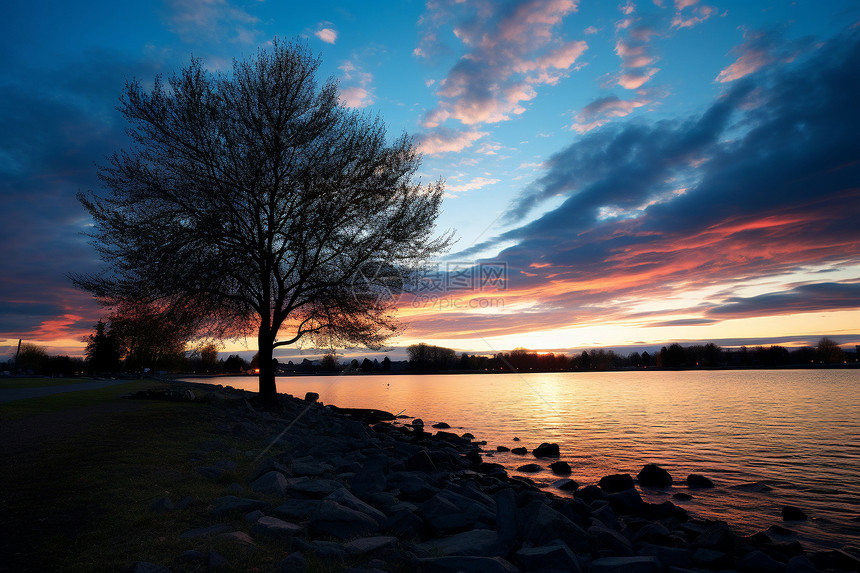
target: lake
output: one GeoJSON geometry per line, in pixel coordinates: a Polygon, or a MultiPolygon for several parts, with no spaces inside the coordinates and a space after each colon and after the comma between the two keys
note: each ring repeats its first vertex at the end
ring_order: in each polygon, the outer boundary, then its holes
{"type": "MultiPolygon", "coordinates": [[[[718,487],[712,490],[692,490],[693,501],[673,501],[698,517],[726,520],[742,533],[755,533],[778,523],[796,532],[797,536],[773,536],[776,541],[800,540],[807,548],[817,549],[856,545],[860,535],[860,370],[752,370],[748,371],[634,371],[626,372],[439,375],[365,375],[278,377],[278,390],[300,397],[309,391],[320,393],[320,401],[343,407],[376,408],[423,419],[428,431],[435,422],[446,421],[458,433],[471,432],[479,440],[487,440],[485,460],[503,464],[516,476],[518,466],[535,461],[535,457],[494,452],[497,445],[532,449],[542,442],[558,442],[563,459],[573,467],[572,477],[582,485],[592,484],[608,473],[628,473],[635,476],[645,463],[656,463],[668,470],[676,483],[669,491],[641,489],[647,501],[662,502],[677,492],[688,492],[684,481],[691,472],[710,477],[718,487]],[[810,516],[810,521],[782,523],[781,506],[797,505],[810,516]]],[[[217,378],[221,384],[257,391],[256,377],[217,378]]],[[[527,476],[546,485],[558,478],[548,471],[527,476]]]]}

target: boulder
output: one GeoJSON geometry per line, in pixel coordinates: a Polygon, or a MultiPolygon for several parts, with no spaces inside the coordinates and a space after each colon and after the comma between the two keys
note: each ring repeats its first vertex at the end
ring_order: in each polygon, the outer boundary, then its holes
{"type": "Polygon", "coordinates": [[[389,490],[395,489],[399,490],[401,499],[412,501],[423,501],[433,496],[439,490],[428,482],[427,475],[421,472],[393,472],[387,476],[387,485],[389,490]]]}
{"type": "Polygon", "coordinates": [[[804,521],[808,519],[808,517],[804,511],[797,507],[793,506],[783,506],[781,512],[783,521],[804,521]]]}
{"type": "Polygon", "coordinates": [[[628,474],[613,474],[602,477],[599,481],[599,486],[605,493],[614,493],[632,489],[635,487],[632,477],[628,474]]]}
{"type": "Polygon", "coordinates": [[[596,559],[590,563],[589,573],[660,573],[663,569],[662,565],[654,556],[636,556],[632,557],[607,557],[596,559]]]}
{"type": "Polygon", "coordinates": [[[506,446],[500,446],[502,445],[498,446],[497,445],[496,450],[499,452],[509,452],[510,450],[510,448],[506,446]]]}
{"type": "Polygon", "coordinates": [[[549,467],[552,472],[558,475],[569,475],[572,471],[571,466],[567,462],[563,461],[557,461],[552,463],[549,467]]]}
{"type": "Polygon", "coordinates": [[[785,566],[784,573],[818,573],[818,570],[809,558],[799,554],[798,556],[792,557],[785,566]]]}
{"type": "Polygon", "coordinates": [[[484,557],[503,556],[507,551],[507,544],[503,543],[499,535],[496,531],[484,529],[475,529],[449,536],[435,539],[416,545],[417,549],[427,555],[450,556],[479,556],[484,557]]]}
{"type": "Polygon", "coordinates": [[[290,494],[312,498],[324,498],[338,489],[342,488],[342,484],[336,480],[322,479],[313,479],[289,485],[288,490],[290,494]]]}
{"type": "Polygon", "coordinates": [[[613,509],[619,513],[634,513],[639,511],[645,507],[645,503],[636,489],[629,489],[609,494],[607,497],[613,509]]]}
{"type": "Polygon", "coordinates": [[[496,508],[496,523],[499,536],[504,542],[510,542],[517,538],[517,530],[516,511],[517,507],[515,491],[510,487],[505,487],[497,492],[495,496],[496,508]]]}
{"type": "Polygon", "coordinates": [[[558,540],[565,542],[569,548],[576,552],[589,551],[589,538],[586,532],[567,517],[541,500],[536,499],[523,507],[518,508],[516,514],[518,532],[521,539],[534,546],[546,545],[553,541],[558,540]]]}
{"type": "Polygon", "coordinates": [[[312,402],[310,403],[317,402],[319,399],[319,394],[315,392],[307,392],[304,398],[305,402],[312,402]]]}
{"type": "Polygon", "coordinates": [[[535,547],[524,547],[516,552],[515,561],[522,570],[529,571],[540,571],[551,570],[575,573],[581,573],[582,569],[576,556],[564,543],[535,547]]]}
{"type": "Polygon", "coordinates": [[[200,527],[185,531],[179,535],[179,539],[192,539],[229,532],[231,528],[225,524],[216,524],[214,525],[200,527]]]}
{"type": "Polygon", "coordinates": [[[383,523],[388,518],[385,514],[379,510],[361,500],[344,488],[341,487],[330,494],[325,499],[337,502],[341,505],[361,512],[371,517],[379,524],[383,523]]]}
{"type": "Polygon", "coordinates": [[[520,571],[510,563],[500,557],[451,556],[445,557],[416,559],[415,562],[418,566],[419,570],[434,573],[516,573],[520,571]]]}
{"type": "Polygon", "coordinates": [[[159,498],[152,502],[150,506],[150,510],[156,512],[165,512],[174,510],[175,506],[172,500],[168,497],[164,496],[159,498]]]}
{"type": "Polygon", "coordinates": [[[693,499],[693,496],[689,494],[681,492],[680,492],[673,494],[673,498],[680,501],[689,501],[693,499]]]}
{"type": "Polygon", "coordinates": [[[784,568],[784,564],[777,561],[762,551],[757,550],[753,550],[742,558],[738,565],[741,571],[749,573],[782,573],[784,568]]]}
{"type": "Polygon", "coordinates": [[[534,463],[530,463],[517,467],[517,471],[529,473],[533,473],[541,471],[542,467],[539,465],[534,463]]]}
{"type": "Polygon", "coordinates": [[[694,566],[713,570],[718,570],[729,567],[733,564],[730,556],[724,552],[718,550],[699,547],[693,552],[692,557],[694,566]]]}
{"type": "Polygon", "coordinates": [[[324,500],[311,516],[309,527],[310,532],[315,535],[325,535],[340,539],[349,539],[354,537],[363,536],[376,532],[379,526],[375,520],[361,512],[341,505],[331,500],[324,500]]]}
{"type": "Polygon", "coordinates": [[[308,565],[302,554],[296,550],[279,562],[277,566],[276,571],[280,573],[306,573],[308,565]]]}
{"type": "Polygon", "coordinates": [[[647,543],[637,543],[635,546],[637,556],[650,556],[655,557],[663,564],[668,567],[690,568],[692,564],[692,556],[691,551],[687,548],[666,546],[662,545],[647,543]]]}
{"type": "Polygon", "coordinates": [[[655,464],[646,464],[637,475],[640,486],[662,488],[671,486],[672,482],[672,477],[666,470],[655,464]]]}
{"type": "Polygon", "coordinates": [[[297,499],[289,499],[279,506],[273,509],[271,513],[288,520],[293,520],[300,521],[308,519],[319,507],[323,502],[319,500],[297,499]]]}
{"type": "Polygon", "coordinates": [[[257,509],[262,509],[268,506],[266,502],[258,500],[233,496],[226,496],[217,498],[213,501],[214,507],[210,513],[216,517],[223,517],[238,514],[244,514],[257,509]]]}
{"type": "Polygon", "coordinates": [[[532,452],[535,457],[560,457],[560,450],[558,444],[554,443],[542,443],[537,447],[532,452]]]}
{"type": "Polygon", "coordinates": [[[686,479],[687,487],[695,489],[714,488],[715,484],[708,478],[699,474],[690,474],[686,479]]]}
{"type": "Polygon", "coordinates": [[[260,536],[272,537],[281,539],[293,537],[301,532],[303,528],[293,523],[287,522],[275,517],[263,516],[256,521],[252,527],[251,533],[260,536]]]}
{"type": "Polygon", "coordinates": [[[278,496],[284,496],[287,490],[287,479],[282,473],[275,471],[269,471],[258,478],[249,484],[250,489],[255,492],[278,496]]]}
{"type": "Polygon", "coordinates": [[[448,429],[451,427],[448,423],[444,422],[439,422],[437,423],[432,425],[433,428],[438,429],[448,429]]]}
{"type": "Polygon", "coordinates": [[[563,491],[576,491],[580,485],[575,480],[568,478],[565,478],[554,481],[550,486],[559,489],[563,491]]]}
{"type": "Polygon", "coordinates": [[[617,531],[601,526],[593,526],[588,528],[588,533],[591,549],[599,555],[623,556],[630,557],[634,555],[632,543],[624,535],[617,531]]]}
{"type": "Polygon", "coordinates": [[[237,545],[246,549],[252,549],[256,547],[256,545],[253,540],[248,534],[241,531],[233,531],[220,534],[215,538],[217,539],[237,545]]]}
{"type": "Polygon", "coordinates": [[[599,487],[595,485],[589,485],[576,491],[575,497],[581,499],[586,503],[590,503],[597,500],[605,500],[607,496],[605,492],[599,487]]]}
{"type": "Polygon", "coordinates": [[[393,510],[390,517],[386,521],[381,524],[382,531],[395,535],[401,538],[413,538],[418,536],[422,529],[424,524],[421,518],[412,511],[406,508],[393,510]]]}
{"type": "Polygon", "coordinates": [[[364,537],[352,540],[342,545],[350,555],[365,555],[370,553],[393,547],[398,541],[398,537],[388,536],[375,536],[371,537],[364,537]]]}
{"type": "Polygon", "coordinates": [[[519,447],[511,449],[511,453],[518,455],[524,455],[528,453],[528,452],[527,448],[523,447],[519,447]]]}

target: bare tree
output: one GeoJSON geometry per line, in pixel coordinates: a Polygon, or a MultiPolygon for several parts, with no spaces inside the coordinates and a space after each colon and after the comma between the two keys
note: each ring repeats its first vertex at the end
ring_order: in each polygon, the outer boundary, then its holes
{"type": "Polygon", "coordinates": [[[342,106],[333,79],[320,86],[314,77],[320,62],[304,47],[275,41],[273,47],[246,61],[235,61],[231,74],[210,74],[196,58],[165,84],[159,76],[148,93],[137,81],[127,83],[119,109],[128,121],[132,147],[114,154],[98,174],[108,193],[78,196],[94,219],[93,243],[108,266],[101,274],[71,277],[76,284],[109,305],[142,301],[162,309],[193,309],[193,331],[223,338],[256,334],[259,352],[261,397],[276,397],[272,350],[307,337],[329,346],[355,342],[376,348],[398,329],[392,296],[413,267],[447,247],[450,236],[432,237],[444,190],[441,181],[423,185],[414,180],[422,158],[406,134],[389,143],[383,122],[342,106]]]}

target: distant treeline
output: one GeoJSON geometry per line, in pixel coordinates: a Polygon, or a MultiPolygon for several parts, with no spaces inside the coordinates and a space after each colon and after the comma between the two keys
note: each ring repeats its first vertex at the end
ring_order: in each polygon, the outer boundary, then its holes
{"type": "Polygon", "coordinates": [[[598,348],[571,355],[559,353],[542,353],[520,348],[507,353],[484,355],[463,353],[458,355],[453,349],[421,343],[408,347],[409,369],[415,371],[565,371],[609,370],[660,368],[734,368],[832,365],[858,361],[857,352],[846,352],[834,341],[825,337],[816,346],[791,349],[776,345],[771,346],[741,347],[737,349],[724,349],[712,343],[683,346],[678,343],[665,346],[652,354],[646,351],[621,354],[611,349],[598,348]]]}

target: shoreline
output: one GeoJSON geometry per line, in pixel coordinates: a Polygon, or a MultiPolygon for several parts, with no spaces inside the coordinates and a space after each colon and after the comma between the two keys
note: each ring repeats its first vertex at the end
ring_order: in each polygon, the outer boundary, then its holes
{"type": "MultiPolygon", "coordinates": [[[[264,411],[254,406],[253,393],[204,383],[186,382],[206,392],[204,400],[227,415],[232,435],[268,448],[244,482],[231,484],[233,495],[213,500],[213,527],[223,516],[246,514],[247,531],[222,532],[249,539],[276,536],[289,548],[287,559],[296,564],[318,559],[362,565],[366,571],[540,571],[554,569],[600,573],[631,570],[676,572],[727,569],[762,571],[847,571],[860,569],[859,557],[842,551],[805,551],[798,542],[780,541],[779,529],[740,537],[725,523],[696,519],[670,500],[657,504],[644,501],[631,476],[608,476],[599,484],[580,488],[570,479],[572,498],[561,497],[537,488],[530,480],[509,475],[503,466],[483,460],[481,443],[440,429],[426,432],[423,423],[394,424],[393,414],[363,409],[341,409],[282,394],[279,412],[264,411]]],[[[550,446],[549,457],[529,455],[530,460],[545,465],[559,459],[550,446]]]]}

